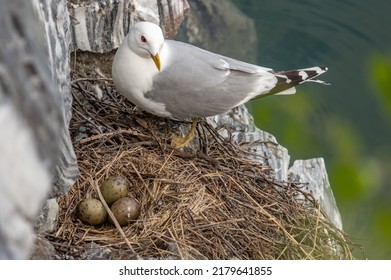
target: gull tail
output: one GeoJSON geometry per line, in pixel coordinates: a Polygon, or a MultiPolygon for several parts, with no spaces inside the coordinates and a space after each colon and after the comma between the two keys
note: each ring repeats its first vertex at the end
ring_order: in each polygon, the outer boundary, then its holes
{"type": "Polygon", "coordinates": [[[325,81],[314,79],[324,73],[329,69],[326,67],[310,67],[312,68],[298,69],[300,70],[278,71],[274,71],[272,72],[275,76],[277,78],[277,82],[274,88],[269,92],[265,95],[282,94],[294,94],[296,91],[295,86],[299,85],[305,82],[313,82],[322,84],[327,85],[331,85],[325,81]]]}

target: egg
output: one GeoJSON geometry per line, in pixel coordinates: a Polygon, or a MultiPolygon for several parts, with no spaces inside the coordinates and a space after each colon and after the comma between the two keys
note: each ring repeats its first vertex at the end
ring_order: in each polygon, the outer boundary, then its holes
{"type": "MultiPolygon", "coordinates": [[[[128,225],[136,220],[140,214],[140,206],[138,202],[133,198],[129,197],[124,197],[114,202],[110,209],[113,213],[116,219],[121,226],[125,226],[128,225]]],[[[109,218],[110,222],[114,223],[113,222],[109,216],[109,218]]]]}
{"type": "Polygon", "coordinates": [[[100,190],[106,202],[109,206],[111,205],[117,200],[126,196],[128,192],[128,182],[126,178],[121,176],[113,176],[111,177],[110,177],[105,181],[103,183],[100,187],[100,190]]]}
{"type": "Polygon", "coordinates": [[[79,204],[78,203],[77,211],[79,219],[84,223],[91,225],[99,225],[103,223],[106,219],[107,215],[107,212],[103,205],[101,201],[93,198],[88,198],[81,200],[79,204]]]}

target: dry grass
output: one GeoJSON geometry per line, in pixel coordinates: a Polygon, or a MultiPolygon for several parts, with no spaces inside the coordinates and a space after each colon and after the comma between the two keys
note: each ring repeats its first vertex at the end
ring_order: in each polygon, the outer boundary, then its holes
{"type": "Polygon", "coordinates": [[[148,115],[138,110],[115,92],[110,81],[83,79],[79,76],[73,76],[74,111],[70,127],[81,173],[81,177],[65,197],[60,198],[59,230],[49,238],[64,258],[93,258],[100,253],[102,258],[117,259],[139,258],[148,259],[345,259],[352,259],[352,246],[346,235],[327,220],[312,197],[304,192],[305,201],[296,199],[302,187],[291,182],[278,182],[273,179],[268,168],[250,160],[234,145],[222,139],[205,123],[200,124],[198,132],[199,140],[194,149],[183,151],[174,150],[168,144],[171,136],[178,131],[178,123],[148,115]],[[122,228],[125,238],[117,228],[108,223],[98,227],[86,226],[75,217],[75,210],[78,203],[84,197],[98,197],[94,186],[99,186],[109,175],[123,175],[131,182],[130,192],[141,204],[141,214],[139,220],[130,226],[122,228]],[[99,99],[100,89],[104,93],[99,99]]]}

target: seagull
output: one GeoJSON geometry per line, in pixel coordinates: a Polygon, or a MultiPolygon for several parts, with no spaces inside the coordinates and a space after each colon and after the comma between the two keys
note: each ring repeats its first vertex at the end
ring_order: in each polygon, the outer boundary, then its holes
{"type": "Polygon", "coordinates": [[[176,119],[193,119],[190,131],[186,137],[173,137],[171,144],[176,148],[181,148],[189,144],[194,137],[197,123],[199,119],[220,114],[256,98],[277,94],[294,94],[296,86],[308,81],[326,84],[326,82],[314,79],[327,71],[327,67],[314,67],[296,70],[280,71],[247,63],[202,49],[190,44],[173,40],[165,40],[161,29],[157,24],[142,21],[134,24],[115,54],[112,67],[112,78],[117,90],[135,105],[150,113],[158,116],[176,119]]]}

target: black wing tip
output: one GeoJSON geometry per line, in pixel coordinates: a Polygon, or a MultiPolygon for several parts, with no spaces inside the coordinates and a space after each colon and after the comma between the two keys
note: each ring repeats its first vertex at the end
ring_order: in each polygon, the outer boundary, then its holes
{"type": "Polygon", "coordinates": [[[305,82],[313,82],[322,84],[329,85],[329,83],[319,80],[315,79],[315,78],[324,73],[328,71],[328,67],[324,66],[317,66],[313,67],[307,68],[285,71],[273,71],[274,75],[276,76],[277,80],[276,86],[269,93],[277,93],[301,84],[305,82]]]}

